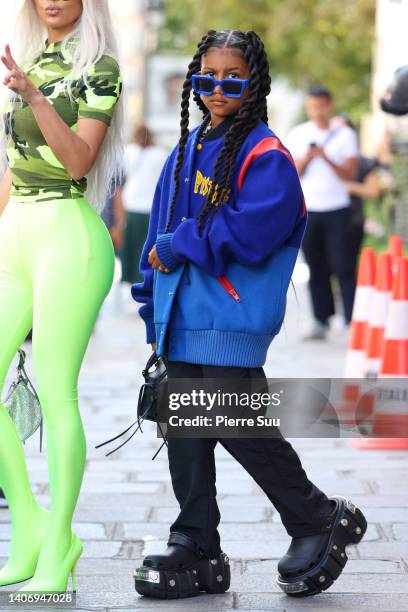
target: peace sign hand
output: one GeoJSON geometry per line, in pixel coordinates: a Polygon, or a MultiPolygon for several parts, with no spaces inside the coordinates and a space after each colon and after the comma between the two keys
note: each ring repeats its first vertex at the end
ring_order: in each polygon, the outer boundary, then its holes
{"type": "Polygon", "coordinates": [[[1,55],[1,60],[8,70],[4,78],[3,83],[22,98],[27,104],[30,104],[36,96],[41,95],[41,93],[14,60],[9,47],[8,43],[5,47],[5,53],[1,55]]]}

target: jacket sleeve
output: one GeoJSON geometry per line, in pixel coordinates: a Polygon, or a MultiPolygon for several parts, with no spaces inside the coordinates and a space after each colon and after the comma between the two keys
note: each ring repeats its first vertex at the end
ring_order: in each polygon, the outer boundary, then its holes
{"type": "Polygon", "coordinates": [[[191,218],[182,222],[173,233],[159,236],[160,251],[165,254],[166,263],[170,268],[180,263],[190,261],[212,275],[216,276],[224,274],[229,263],[235,261],[248,266],[256,265],[277,251],[292,234],[304,210],[304,200],[297,172],[294,166],[281,151],[275,150],[266,152],[253,161],[249,167],[237,199],[236,206],[222,205],[210,224],[205,226],[201,238],[198,233],[198,223],[196,218],[191,218]]]}
{"type": "Polygon", "coordinates": [[[148,262],[149,253],[155,244],[156,240],[160,213],[160,207],[164,178],[166,171],[168,159],[163,168],[157,183],[150,215],[148,232],[146,241],[143,248],[139,267],[140,271],[143,276],[143,282],[133,284],[131,288],[132,297],[136,301],[143,304],[139,309],[139,314],[144,321],[146,326],[146,342],[150,344],[156,341],[154,319],[153,286],[153,282],[154,270],[148,262]]]}

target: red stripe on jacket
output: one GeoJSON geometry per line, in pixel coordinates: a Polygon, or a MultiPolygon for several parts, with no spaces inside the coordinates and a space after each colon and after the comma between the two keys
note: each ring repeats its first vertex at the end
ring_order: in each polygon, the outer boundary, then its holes
{"type": "MultiPolygon", "coordinates": [[[[267,137],[263,139],[253,147],[247,156],[241,168],[238,178],[238,189],[241,190],[243,185],[244,179],[247,171],[252,162],[254,161],[263,154],[270,151],[277,150],[283,153],[295,168],[295,163],[292,156],[279,139],[275,136],[271,137],[267,137]]],[[[302,218],[306,213],[306,206],[304,196],[303,201],[302,218]]]]}

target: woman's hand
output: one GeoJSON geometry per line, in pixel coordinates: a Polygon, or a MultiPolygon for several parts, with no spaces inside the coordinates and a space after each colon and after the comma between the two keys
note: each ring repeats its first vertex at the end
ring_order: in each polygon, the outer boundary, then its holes
{"type": "Polygon", "coordinates": [[[5,53],[1,55],[1,60],[8,70],[3,81],[6,86],[15,93],[21,96],[24,102],[31,104],[34,100],[43,95],[34,85],[21,68],[17,64],[12,56],[8,43],[5,47],[5,53]]]}
{"type": "Polygon", "coordinates": [[[164,266],[161,262],[158,256],[157,251],[155,246],[150,250],[148,261],[154,270],[155,269],[159,270],[161,272],[169,273],[170,269],[164,266]]]}

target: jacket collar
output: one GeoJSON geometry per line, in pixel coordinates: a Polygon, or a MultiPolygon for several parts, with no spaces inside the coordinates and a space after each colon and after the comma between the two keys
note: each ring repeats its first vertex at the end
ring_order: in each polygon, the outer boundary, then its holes
{"type": "Polygon", "coordinates": [[[215,140],[225,135],[225,134],[231,126],[237,114],[232,115],[228,116],[216,127],[209,130],[205,135],[202,140],[204,142],[215,140]]]}

